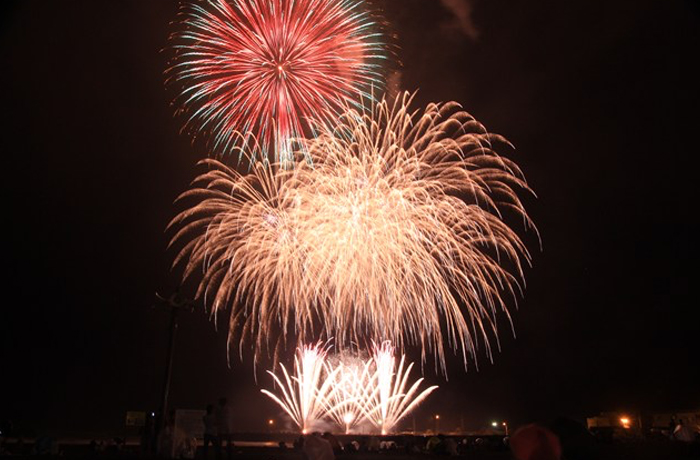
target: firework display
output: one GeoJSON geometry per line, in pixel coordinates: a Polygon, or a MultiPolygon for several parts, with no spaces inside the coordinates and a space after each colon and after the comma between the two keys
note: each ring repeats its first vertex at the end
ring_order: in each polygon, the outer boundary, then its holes
{"type": "Polygon", "coordinates": [[[524,286],[524,268],[532,262],[527,247],[510,222],[537,233],[520,197],[532,192],[517,164],[496,152],[513,147],[504,137],[491,133],[456,102],[431,103],[422,109],[412,108],[415,93],[383,94],[388,46],[384,42],[387,29],[360,0],[209,0],[182,6],[176,32],[171,37],[174,57],[166,81],[179,92],[175,102],[185,118],[185,130],[209,140],[210,156],[199,163],[203,171],[177,201],[184,209],[169,223],[170,247],[177,252],[172,266],[182,268],[182,282],[195,282],[195,299],[202,302],[215,320],[228,311],[228,345],[252,352],[255,365],[271,359],[274,390],[263,390],[305,435],[333,424],[343,433],[396,433],[399,423],[438,387],[422,388],[423,379],[410,380],[413,364],[406,361],[405,350],[417,350],[422,364],[430,360],[446,377],[448,350],[460,357],[465,369],[483,354],[492,360],[493,344],[498,344],[499,324],[512,324],[509,304],[517,302],[524,286]],[[279,362],[288,349],[297,349],[291,369],[279,362]]]}
{"type": "Polygon", "coordinates": [[[326,404],[326,416],[334,421],[337,426],[342,428],[346,434],[354,431],[362,425],[370,411],[370,404],[376,392],[372,385],[368,385],[367,382],[374,382],[372,366],[372,360],[363,360],[358,357],[353,357],[352,353],[343,353],[342,357],[338,358],[334,364],[331,360],[326,364],[331,370],[330,375],[334,372],[335,377],[333,385],[334,391],[330,394],[326,404]]]}
{"type": "Polygon", "coordinates": [[[374,345],[373,359],[376,367],[376,377],[373,381],[377,391],[373,393],[373,397],[365,407],[371,408],[368,414],[367,418],[383,435],[391,433],[400,421],[438,387],[432,386],[419,392],[423,378],[418,379],[409,388],[408,381],[413,366],[413,362],[406,366],[405,355],[401,356],[398,366],[396,364],[395,350],[390,341],[385,341],[378,345],[374,345]]]}
{"type": "Polygon", "coordinates": [[[284,380],[269,372],[282,393],[279,397],[267,390],[260,390],[280,405],[304,434],[308,433],[315,423],[323,417],[328,408],[328,404],[337,390],[334,386],[336,371],[329,372],[324,362],[329,348],[320,342],[314,345],[305,345],[299,349],[294,361],[294,373],[291,377],[282,363],[280,366],[284,380]]]}
{"type": "Polygon", "coordinates": [[[384,79],[380,63],[386,56],[378,26],[358,0],[209,0],[203,3],[185,5],[180,13],[181,30],[173,35],[175,58],[169,72],[169,82],[176,85],[180,94],[177,102],[186,113],[186,128],[194,133],[205,133],[210,140],[210,147],[215,155],[229,155],[233,147],[259,141],[261,153],[280,160],[289,160],[295,147],[295,139],[301,139],[310,132],[307,120],[332,121],[340,108],[371,100],[375,91],[382,87],[384,79]]]}
{"type": "Polygon", "coordinates": [[[394,432],[399,422],[438,387],[432,386],[419,391],[423,378],[418,379],[408,388],[408,382],[413,364],[405,365],[405,356],[402,356],[397,368],[393,345],[386,341],[378,345],[374,344],[372,357],[366,360],[341,358],[333,365],[328,358],[328,347],[320,342],[312,346],[307,345],[300,348],[295,359],[295,374],[290,376],[285,367],[280,365],[283,379],[268,370],[280,392],[279,397],[269,390],[260,390],[275,401],[291,418],[304,435],[325,421],[332,420],[344,433],[377,431],[384,435],[394,432]]]}
{"type": "Polygon", "coordinates": [[[491,355],[490,338],[497,335],[497,312],[502,311],[509,320],[506,298],[517,296],[525,264],[531,259],[520,237],[501,219],[504,212],[532,224],[516,192],[529,189],[517,165],[493,151],[493,142],[506,143],[500,136],[489,134],[481,124],[454,103],[429,105],[422,113],[409,111],[410,95],[405,95],[392,104],[382,100],[368,113],[350,109],[332,126],[317,123],[317,136],[306,143],[312,163],[300,162],[292,170],[261,162],[245,175],[212,160],[206,160],[210,169],[195,182],[199,185],[183,195],[195,203],[170,223],[180,229],[172,242],[186,241],[175,261],[186,260],[185,277],[204,269],[197,296],[205,299],[215,312],[231,307],[231,340],[252,339],[259,350],[268,344],[272,327],[296,331],[297,340],[304,343],[322,336],[335,338],[337,348],[382,336],[402,349],[409,345],[419,347],[425,359],[430,350],[445,369],[444,341],[461,350],[464,362],[483,344],[486,354],[491,355]]]}

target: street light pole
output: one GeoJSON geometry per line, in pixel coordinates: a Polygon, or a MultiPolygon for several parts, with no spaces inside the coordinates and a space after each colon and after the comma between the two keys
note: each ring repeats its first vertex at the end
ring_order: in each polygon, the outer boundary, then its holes
{"type": "Polygon", "coordinates": [[[169,336],[166,360],[166,365],[162,390],[160,412],[160,419],[157,424],[158,434],[165,427],[168,415],[168,408],[170,385],[171,379],[176,338],[178,327],[178,319],[180,310],[184,307],[188,307],[191,311],[194,306],[193,302],[180,295],[178,286],[173,294],[166,298],[157,293],[156,296],[159,302],[166,305],[170,308],[170,319],[169,336]]]}
{"type": "Polygon", "coordinates": [[[169,339],[167,351],[166,365],[162,391],[160,428],[165,427],[165,422],[168,412],[168,403],[173,360],[175,346],[175,342],[178,326],[178,319],[179,307],[170,304],[170,318],[169,339]]]}

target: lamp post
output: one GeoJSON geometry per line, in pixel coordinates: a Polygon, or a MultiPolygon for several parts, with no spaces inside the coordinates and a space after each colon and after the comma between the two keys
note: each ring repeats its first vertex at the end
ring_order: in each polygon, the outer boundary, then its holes
{"type": "Polygon", "coordinates": [[[505,436],[508,436],[509,432],[509,428],[507,423],[508,422],[504,421],[500,423],[496,421],[491,421],[491,425],[494,429],[498,429],[500,425],[504,431],[505,436]]]}
{"type": "Polygon", "coordinates": [[[170,321],[168,345],[166,359],[166,365],[161,397],[160,418],[157,423],[158,432],[164,428],[168,413],[168,404],[174,352],[175,346],[175,341],[178,328],[178,317],[181,309],[187,307],[192,311],[195,303],[179,294],[179,287],[167,298],[155,293],[159,303],[165,305],[170,308],[170,321]]]}
{"type": "Polygon", "coordinates": [[[435,434],[437,435],[439,432],[439,426],[440,416],[441,415],[437,414],[434,416],[435,426],[435,434]]]}

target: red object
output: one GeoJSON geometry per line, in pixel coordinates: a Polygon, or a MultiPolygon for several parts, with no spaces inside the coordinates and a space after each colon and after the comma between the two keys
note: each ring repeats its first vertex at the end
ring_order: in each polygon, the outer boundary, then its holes
{"type": "Polygon", "coordinates": [[[554,433],[547,429],[537,425],[531,424],[518,429],[509,440],[510,447],[514,457],[518,460],[559,460],[561,456],[562,452],[561,446],[558,438],[554,433]]]}
{"type": "Polygon", "coordinates": [[[208,134],[214,154],[231,154],[233,148],[246,146],[246,152],[251,152],[251,141],[241,137],[253,134],[268,157],[273,153],[276,159],[290,159],[293,140],[311,133],[309,118],[319,122],[332,122],[345,107],[369,102],[375,89],[383,84],[379,61],[384,58],[384,45],[380,42],[376,24],[356,0],[211,0],[207,3],[186,5],[181,13],[183,30],[173,35],[174,62],[169,71],[168,83],[180,86],[179,102],[188,116],[185,129],[208,134]]]}

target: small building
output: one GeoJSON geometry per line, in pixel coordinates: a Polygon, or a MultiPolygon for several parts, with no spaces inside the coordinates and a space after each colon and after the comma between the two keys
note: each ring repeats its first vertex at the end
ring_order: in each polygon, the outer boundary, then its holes
{"type": "Polygon", "coordinates": [[[641,417],[622,412],[604,412],[597,416],[593,417],[587,418],[587,425],[589,430],[593,430],[597,428],[617,428],[627,430],[641,430],[641,417]]]}
{"type": "Polygon", "coordinates": [[[624,412],[603,412],[597,416],[587,418],[587,426],[590,432],[601,438],[609,439],[636,438],[642,436],[642,421],[640,416],[624,412]]]}
{"type": "Polygon", "coordinates": [[[605,412],[593,417],[587,418],[587,424],[589,431],[602,437],[611,438],[626,438],[660,434],[667,436],[671,435],[675,427],[681,420],[694,431],[700,433],[700,409],[694,410],[671,411],[639,414],[620,412],[605,412]]]}

